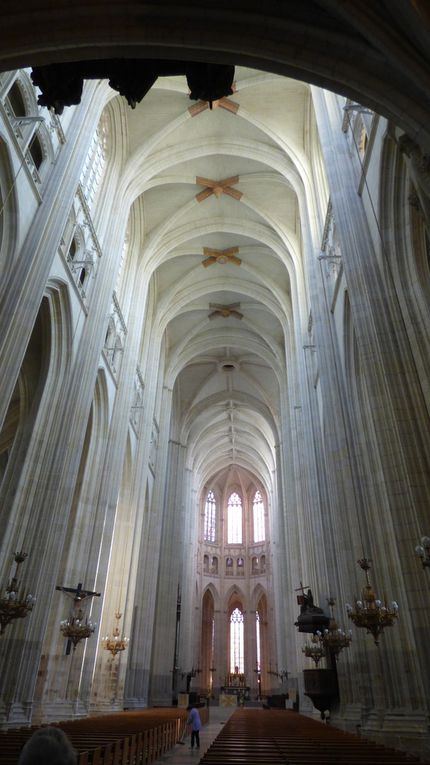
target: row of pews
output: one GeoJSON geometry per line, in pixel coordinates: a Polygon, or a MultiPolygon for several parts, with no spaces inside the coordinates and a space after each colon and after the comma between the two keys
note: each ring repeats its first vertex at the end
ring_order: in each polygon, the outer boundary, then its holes
{"type": "Polygon", "coordinates": [[[422,761],[410,755],[383,746],[353,734],[344,732],[330,726],[291,711],[281,710],[261,710],[243,709],[235,712],[200,761],[200,765],[372,765],[411,765],[422,761]]]}
{"type": "MultiPolygon", "coordinates": [[[[157,709],[139,710],[84,718],[56,723],[67,735],[78,753],[78,765],[148,765],[161,757],[175,745],[185,732],[188,713],[183,709],[157,709]]],[[[9,730],[0,734],[0,761],[2,765],[16,765],[23,746],[36,729],[36,727],[9,730]]],[[[207,708],[199,710],[203,723],[207,721],[207,708]]]]}

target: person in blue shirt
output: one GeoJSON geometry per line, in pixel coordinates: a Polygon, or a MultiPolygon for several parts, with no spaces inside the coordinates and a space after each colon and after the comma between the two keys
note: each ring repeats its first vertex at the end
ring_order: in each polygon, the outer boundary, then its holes
{"type": "Polygon", "coordinates": [[[195,742],[196,748],[200,748],[200,742],[199,733],[202,726],[200,716],[198,711],[195,707],[191,707],[188,719],[187,724],[191,726],[191,744],[190,748],[193,749],[195,742]]]}

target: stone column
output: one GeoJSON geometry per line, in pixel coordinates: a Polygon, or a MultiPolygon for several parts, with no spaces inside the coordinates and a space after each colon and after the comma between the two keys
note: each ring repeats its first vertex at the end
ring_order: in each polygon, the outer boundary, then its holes
{"type": "MultiPolygon", "coordinates": [[[[157,705],[168,705],[172,703],[172,678],[174,655],[176,624],[176,604],[183,546],[184,514],[181,491],[184,469],[184,446],[179,442],[170,440],[168,444],[166,465],[165,469],[157,473],[159,483],[163,485],[165,493],[162,503],[162,528],[160,554],[158,566],[158,576],[157,599],[155,614],[153,654],[152,655],[151,703],[157,705]]],[[[171,391],[165,388],[163,392],[162,412],[171,412],[171,391]]],[[[169,422],[167,419],[165,430],[160,429],[160,440],[168,435],[169,422]]],[[[196,623],[193,629],[199,631],[196,623]]],[[[197,656],[192,659],[197,663],[197,656]]]]}
{"type": "Polygon", "coordinates": [[[417,719],[426,705],[424,678],[430,676],[429,658],[424,641],[419,637],[428,626],[428,613],[421,610],[420,595],[416,587],[416,570],[413,554],[414,541],[428,519],[429,494],[430,432],[428,415],[383,241],[375,248],[363,203],[357,192],[357,180],[346,139],[341,129],[342,115],[339,98],[330,93],[312,89],[322,149],[324,155],[334,214],[339,235],[363,384],[361,401],[349,401],[367,429],[365,472],[361,479],[367,490],[358,518],[361,539],[356,543],[366,544],[367,538],[371,539],[372,550],[364,552],[374,560],[377,589],[401,600],[404,604],[401,621],[384,637],[386,653],[373,662],[372,673],[375,695],[383,689],[387,708],[402,708],[405,715],[417,719]]]}
{"type": "Polygon", "coordinates": [[[21,249],[21,254],[9,276],[8,282],[4,287],[3,298],[0,308],[0,325],[2,329],[0,341],[0,368],[8,371],[0,378],[0,424],[3,423],[43,295],[54,258],[70,212],[83,165],[103,107],[106,102],[106,89],[96,82],[86,84],[80,106],[76,107],[67,131],[66,142],[62,148],[42,191],[43,198],[21,249]]]}

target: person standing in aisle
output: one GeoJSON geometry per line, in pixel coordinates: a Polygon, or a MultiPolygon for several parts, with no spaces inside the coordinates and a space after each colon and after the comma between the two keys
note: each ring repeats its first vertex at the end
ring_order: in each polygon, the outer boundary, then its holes
{"type": "Polygon", "coordinates": [[[187,722],[191,727],[191,743],[190,748],[193,749],[195,742],[196,748],[200,748],[200,739],[199,734],[201,727],[201,721],[200,716],[198,711],[195,707],[191,707],[189,716],[187,722]]]}

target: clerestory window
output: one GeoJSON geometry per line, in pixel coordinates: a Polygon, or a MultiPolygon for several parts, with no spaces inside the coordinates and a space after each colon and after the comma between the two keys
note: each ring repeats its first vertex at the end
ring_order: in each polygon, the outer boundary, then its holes
{"type": "Polygon", "coordinates": [[[205,507],[204,526],[204,541],[212,543],[216,542],[216,503],[215,496],[212,490],[210,490],[207,495],[205,507]]]}
{"type": "Polygon", "coordinates": [[[243,534],[242,529],[242,501],[239,495],[235,491],[229,496],[227,510],[228,521],[227,544],[242,544],[242,538],[243,534]]]}
{"type": "Polygon", "coordinates": [[[254,543],[266,541],[265,540],[264,507],[264,504],[262,498],[261,493],[257,490],[254,496],[253,507],[253,517],[254,539],[254,543]]]}

